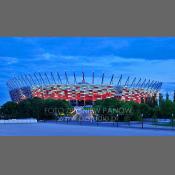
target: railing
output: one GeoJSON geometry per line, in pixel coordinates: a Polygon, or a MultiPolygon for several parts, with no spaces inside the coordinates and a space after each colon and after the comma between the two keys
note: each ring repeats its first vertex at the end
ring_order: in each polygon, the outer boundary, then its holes
{"type": "Polygon", "coordinates": [[[116,119],[111,121],[103,120],[97,120],[99,119],[93,120],[87,120],[87,121],[79,119],[74,121],[70,119],[66,118],[67,119],[62,118],[60,121],[59,118],[56,122],[61,124],[72,125],[92,126],[103,127],[115,127],[132,128],[151,129],[155,129],[170,130],[174,130],[175,128],[175,120],[170,118],[171,119],[162,119],[151,117],[153,118],[146,118],[142,117],[141,120],[137,121],[132,120],[132,118],[130,117],[126,117],[128,118],[124,121],[122,121],[121,122],[120,117],[116,118],[114,118],[116,119]]]}
{"type": "Polygon", "coordinates": [[[170,130],[174,130],[175,128],[175,122],[174,117],[166,119],[162,119],[154,117],[147,118],[142,116],[140,119],[141,120],[132,120],[134,119],[130,116],[128,116],[124,118],[120,116],[116,117],[115,117],[111,120],[110,121],[104,118],[101,118],[97,117],[92,120],[81,120],[83,119],[72,120],[71,117],[60,117],[55,120],[49,120],[51,121],[46,120],[38,121],[35,119],[16,119],[0,120],[0,124],[11,124],[9,123],[15,124],[30,123],[28,124],[36,123],[40,123],[44,122],[47,123],[47,122],[70,125],[92,126],[97,127],[114,127],[131,128],[150,129],[157,129],[170,130]]]}

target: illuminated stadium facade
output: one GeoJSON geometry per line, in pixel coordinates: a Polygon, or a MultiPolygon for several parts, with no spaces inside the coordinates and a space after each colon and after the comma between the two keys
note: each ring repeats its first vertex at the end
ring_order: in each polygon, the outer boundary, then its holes
{"type": "Polygon", "coordinates": [[[93,104],[95,101],[110,98],[114,98],[125,101],[134,101],[138,103],[145,102],[149,98],[157,98],[160,89],[162,85],[162,82],[146,79],[126,77],[124,78],[122,75],[118,76],[113,74],[113,75],[106,77],[104,73],[100,76],[95,76],[94,72],[92,75],[87,77],[83,72],[78,76],[74,73],[68,76],[66,72],[61,75],[60,73],[56,72],[51,72],[49,73],[44,73],[24,74],[13,78],[8,81],[7,84],[12,101],[19,102],[25,99],[32,98],[36,97],[44,99],[62,99],[68,101],[73,105],[86,105],[93,104]]]}

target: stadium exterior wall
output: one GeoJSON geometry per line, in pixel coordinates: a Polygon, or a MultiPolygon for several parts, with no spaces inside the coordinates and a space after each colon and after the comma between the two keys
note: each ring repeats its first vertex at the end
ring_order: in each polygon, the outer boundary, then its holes
{"type": "Polygon", "coordinates": [[[116,98],[120,100],[129,101],[134,101],[138,103],[144,102],[148,98],[153,98],[151,97],[157,98],[160,89],[162,85],[162,82],[160,82],[148,79],[138,79],[135,77],[133,78],[129,77],[123,78],[123,75],[118,76],[113,74],[109,77],[105,78],[105,74],[103,72],[102,76],[95,77],[94,72],[90,78],[85,77],[84,71],[81,76],[77,77],[75,73],[72,74],[72,76],[68,76],[66,72],[61,76],[59,72],[51,72],[49,73],[44,73],[24,74],[13,78],[8,81],[7,84],[12,101],[17,102],[17,103],[25,99],[37,97],[44,99],[62,99],[70,102],[75,105],[83,105],[95,102],[95,101],[110,98],[116,98]],[[78,82],[78,77],[80,79],[78,82]]]}

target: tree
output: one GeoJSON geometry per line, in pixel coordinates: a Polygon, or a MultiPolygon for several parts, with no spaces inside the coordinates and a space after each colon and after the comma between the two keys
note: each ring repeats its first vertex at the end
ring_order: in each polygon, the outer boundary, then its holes
{"type": "Polygon", "coordinates": [[[30,117],[39,119],[53,119],[57,116],[60,111],[61,114],[61,111],[64,115],[69,113],[71,107],[67,101],[63,100],[57,100],[49,99],[45,100],[38,98],[35,98],[31,99],[27,99],[20,102],[18,104],[13,102],[8,102],[3,105],[1,111],[8,117],[10,116],[14,118],[28,118],[30,117]],[[47,112],[47,110],[45,110],[49,108],[55,109],[58,111],[54,112],[47,112]]]}
{"type": "Polygon", "coordinates": [[[161,104],[164,100],[163,101],[163,97],[162,93],[159,93],[159,105],[161,105],[161,104]]]}
{"type": "Polygon", "coordinates": [[[120,114],[124,112],[122,111],[123,107],[123,104],[124,106],[125,102],[118,100],[114,98],[109,98],[111,99],[100,100],[96,101],[95,106],[94,104],[94,109],[97,115],[104,118],[108,118],[109,120],[111,119],[118,114],[121,115],[123,114],[120,114]]]}
{"type": "Polygon", "coordinates": [[[157,107],[158,105],[157,93],[156,93],[152,96],[152,100],[153,104],[152,107],[157,107]]]}
{"type": "Polygon", "coordinates": [[[167,118],[171,117],[172,113],[175,113],[175,105],[171,100],[167,100],[163,102],[160,104],[160,113],[162,117],[167,117],[165,118],[169,117],[167,118]]]}
{"type": "MultiPolygon", "coordinates": [[[[142,113],[146,115],[144,116],[148,116],[151,112],[152,113],[151,109],[152,109],[150,106],[144,103],[139,104],[132,101],[127,102],[123,101],[120,101],[114,98],[112,99],[107,99],[99,101],[98,100],[94,107],[98,107],[98,112],[96,112],[100,115],[104,114],[102,115],[108,116],[112,114],[110,113],[112,112],[108,109],[114,109],[113,111],[117,110],[120,117],[120,120],[124,120],[125,117],[130,117],[131,120],[140,120],[140,117],[142,113]]],[[[116,113],[112,113],[114,116],[115,114],[116,113]]]]}
{"type": "Polygon", "coordinates": [[[2,115],[3,115],[7,118],[11,118],[16,115],[17,111],[17,103],[9,101],[10,102],[5,103],[1,108],[1,111],[2,115]]]}
{"type": "Polygon", "coordinates": [[[49,112],[44,112],[43,116],[52,118],[52,119],[58,117],[56,116],[67,115],[69,114],[70,116],[71,107],[67,101],[63,100],[56,100],[52,99],[48,99],[44,101],[44,110],[47,111],[49,111],[46,109],[50,109],[53,111],[49,112]]]}
{"type": "Polygon", "coordinates": [[[166,93],[166,101],[170,100],[169,99],[169,95],[170,94],[166,93]]]}
{"type": "Polygon", "coordinates": [[[145,103],[151,107],[155,107],[157,105],[157,101],[155,93],[153,96],[147,97],[145,103]]]}
{"type": "Polygon", "coordinates": [[[149,116],[151,112],[151,109],[149,105],[145,104],[139,104],[139,112],[140,114],[144,114],[144,116],[149,116]]]}

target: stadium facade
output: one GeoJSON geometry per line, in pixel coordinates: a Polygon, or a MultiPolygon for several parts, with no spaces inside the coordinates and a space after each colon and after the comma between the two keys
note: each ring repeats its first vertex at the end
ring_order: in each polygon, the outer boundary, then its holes
{"type": "Polygon", "coordinates": [[[7,82],[7,84],[12,101],[17,102],[17,103],[25,99],[32,98],[36,97],[44,99],[62,99],[68,101],[73,105],[86,105],[93,104],[95,101],[110,98],[114,98],[125,101],[134,101],[138,103],[144,102],[149,98],[157,98],[161,87],[162,86],[162,82],[146,79],[126,77],[122,75],[117,76],[117,75],[106,76],[104,73],[100,76],[96,76],[93,72],[91,76],[85,76],[84,72],[78,75],[74,73],[68,76],[67,71],[61,74],[57,72],[52,72],[48,73],[43,73],[25,74],[18,76],[14,77],[7,82]]]}

